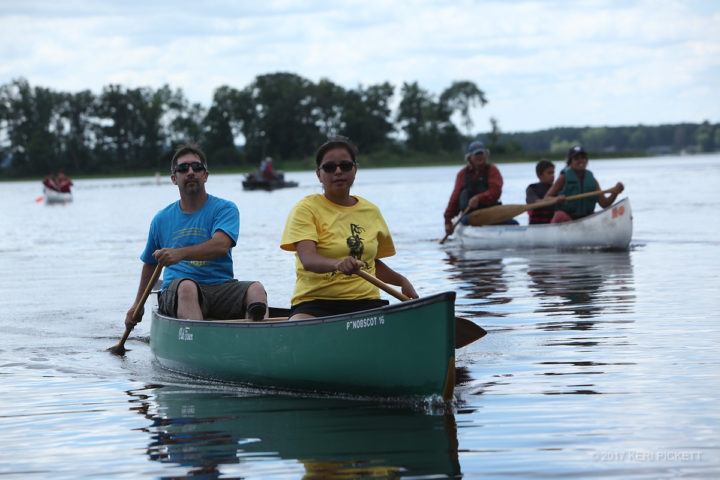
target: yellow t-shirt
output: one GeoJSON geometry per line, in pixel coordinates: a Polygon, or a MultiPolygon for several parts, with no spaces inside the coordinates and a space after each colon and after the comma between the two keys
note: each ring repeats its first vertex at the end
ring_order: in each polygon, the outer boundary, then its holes
{"type": "MultiPolygon", "coordinates": [[[[322,194],[313,194],[300,200],[289,213],[281,242],[281,249],[295,252],[295,243],[305,239],[316,242],[317,253],[328,258],[341,259],[350,255],[363,261],[368,265],[368,273],[375,274],[375,259],[395,255],[395,248],[388,227],[377,206],[362,198],[355,196],[357,203],[349,207],[338,205],[330,201],[322,194]]],[[[296,253],[296,283],[291,304],[295,305],[302,302],[321,299],[334,300],[378,299],[379,294],[378,288],[356,275],[345,275],[338,271],[319,274],[305,270],[296,253]]]]}

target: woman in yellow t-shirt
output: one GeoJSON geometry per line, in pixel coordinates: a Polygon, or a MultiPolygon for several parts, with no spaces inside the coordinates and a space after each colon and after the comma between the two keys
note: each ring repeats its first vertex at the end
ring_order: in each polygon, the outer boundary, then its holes
{"type": "Polygon", "coordinates": [[[288,251],[296,251],[296,283],[291,302],[290,319],[308,318],[333,315],[374,308],[389,303],[380,299],[378,288],[354,274],[362,268],[387,283],[400,286],[404,294],[412,298],[419,298],[408,279],[393,270],[379,259],[395,255],[395,248],[388,227],[377,206],[358,196],[351,196],[350,191],[357,171],[356,148],[347,137],[330,137],[318,150],[316,155],[317,175],[325,193],[309,195],[297,203],[289,213],[280,247],[288,251]]]}

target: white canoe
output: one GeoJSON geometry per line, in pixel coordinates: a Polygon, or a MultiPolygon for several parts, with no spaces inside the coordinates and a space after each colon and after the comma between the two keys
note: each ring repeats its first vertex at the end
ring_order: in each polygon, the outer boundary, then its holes
{"type": "Polygon", "coordinates": [[[464,248],[481,249],[521,249],[544,248],[570,249],[591,248],[628,250],[632,234],[632,214],[629,199],[625,198],[608,208],[583,218],[569,222],[554,224],[520,225],[493,225],[477,227],[459,224],[454,234],[464,248]]]}
{"type": "Polygon", "coordinates": [[[44,193],[45,203],[49,204],[65,203],[73,201],[73,197],[71,192],[61,192],[44,187],[44,193]]]}

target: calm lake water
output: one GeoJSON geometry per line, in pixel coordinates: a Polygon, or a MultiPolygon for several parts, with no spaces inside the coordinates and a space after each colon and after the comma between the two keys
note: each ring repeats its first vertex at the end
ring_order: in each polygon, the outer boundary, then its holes
{"type": "MultiPolygon", "coordinates": [[[[441,246],[443,211],[459,166],[360,171],[353,192],[381,206],[400,252],[387,262],[410,278],[421,296],[448,290],[457,291],[456,311],[488,329],[488,336],[457,352],[459,375],[455,401],[451,406],[401,405],[379,401],[282,395],[195,380],[164,371],[154,364],[148,342],[150,324],[147,315],[128,340],[129,353],[121,359],[104,351],[118,341],[139,280],[141,253],[153,213],[177,198],[177,189],[167,179],[159,186],[154,179],[77,180],[73,204],[51,207],[35,201],[41,194],[40,182],[0,183],[0,293],[0,476],[5,479],[152,478],[431,478],[454,477],[520,478],[719,478],[720,469],[720,155],[591,161],[589,166],[605,189],[622,180],[632,204],[635,231],[629,252],[464,251],[451,240],[441,246]]],[[[241,213],[241,239],[234,251],[237,278],[262,280],[274,306],[288,306],[294,279],[293,256],[277,247],[287,213],[299,197],[321,191],[313,172],[287,174],[301,187],[271,193],[242,191],[240,175],[210,175],[208,192],[236,201],[241,213]]],[[[505,179],[503,203],[524,203],[524,186],[535,181],[533,164],[499,165],[505,179]]]]}

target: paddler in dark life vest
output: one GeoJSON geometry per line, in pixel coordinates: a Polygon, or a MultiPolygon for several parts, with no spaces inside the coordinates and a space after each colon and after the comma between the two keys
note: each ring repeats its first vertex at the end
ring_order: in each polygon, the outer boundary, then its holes
{"type": "MultiPolygon", "coordinates": [[[[450,197],[444,216],[446,234],[450,235],[453,231],[452,219],[459,213],[464,211],[469,205],[470,211],[500,204],[499,200],[502,192],[503,180],[499,170],[496,166],[488,163],[489,152],[481,141],[473,141],[469,146],[465,158],[469,165],[457,173],[454,189],[450,197]]],[[[516,220],[508,220],[502,224],[517,224],[516,220]]],[[[467,214],[462,219],[462,224],[467,224],[467,214]]]]}
{"type": "MultiPolygon", "coordinates": [[[[539,202],[546,201],[545,195],[553,184],[555,177],[555,167],[553,163],[544,159],[536,163],[536,172],[539,182],[531,184],[526,188],[526,203],[531,204],[539,202]]],[[[543,224],[550,223],[555,211],[555,206],[528,210],[529,218],[529,224],[543,224]]]]}
{"type": "Polygon", "coordinates": [[[560,173],[557,179],[545,196],[545,199],[551,199],[557,196],[560,201],[556,206],[556,210],[550,223],[561,223],[584,217],[593,213],[596,203],[603,208],[607,208],[613,204],[619,194],[625,188],[621,182],[617,183],[618,193],[601,194],[576,200],[565,202],[565,197],[593,191],[598,191],[602,189],[591,171],[587,169],[588,155],[582,146],[574,146],[569,150],[567,158],[567,166],[560,173]]]}

